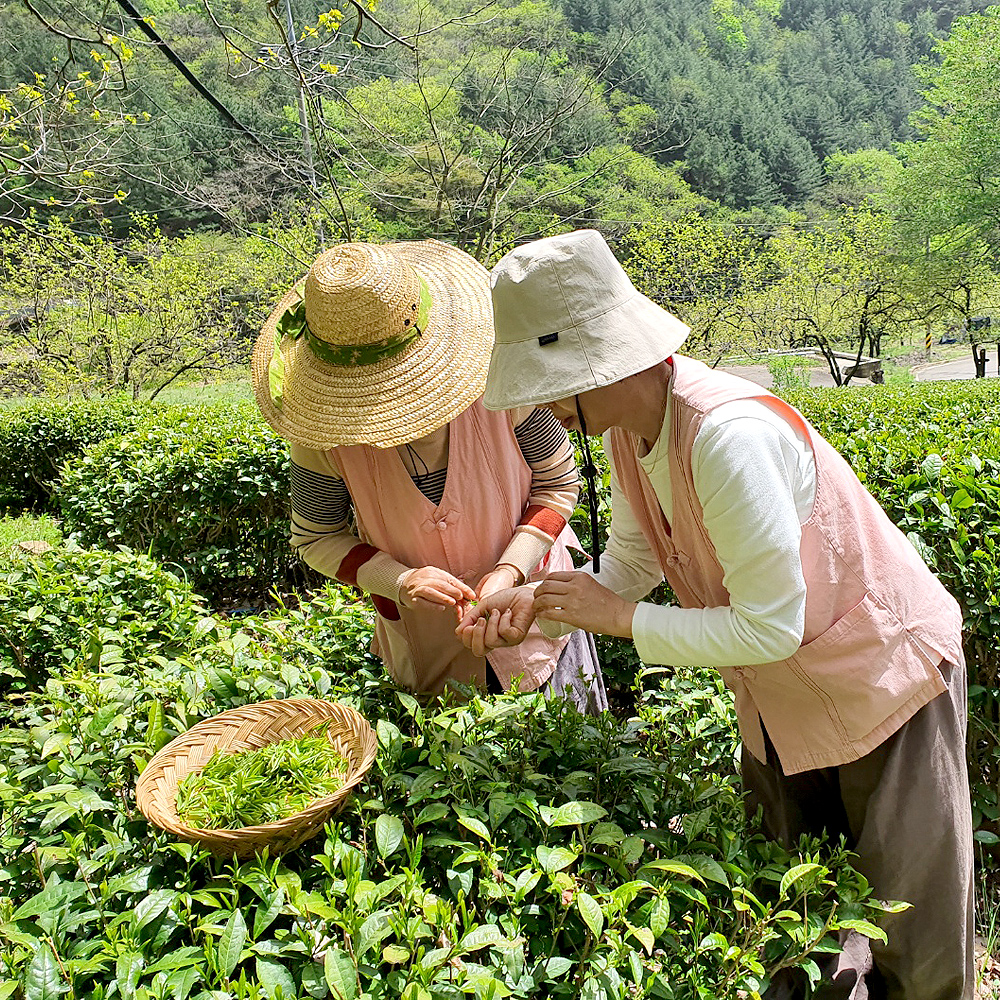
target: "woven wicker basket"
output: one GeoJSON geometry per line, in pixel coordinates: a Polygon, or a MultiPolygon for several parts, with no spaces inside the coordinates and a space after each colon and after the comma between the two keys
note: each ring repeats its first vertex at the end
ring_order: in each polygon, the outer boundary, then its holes
{"type": "Polygon", "coordinates": [[[332,813],[340,808],[374,761],[378,742],[369,724],[357,711],[344,705],[313,699],[289,699],[266,701],[223,712],[192,727],[155,754],[141,774],[136,787],[137,804],[149,821],[179,838],[202,845],[220,857],[249,858],[267,848],[272,856],[291,850],[320,831],[332,813]],[[332,743],[350,764],[342,786],[333,794],[316,800],[305,809],[280,821],[237,829],[199,829],[185,825],[178,817],[176,804],[178,785],[186,775],[203,767],[217,749],[237,751],[256,749],[280,740],[296,738],[325,723],[332,743]]]}

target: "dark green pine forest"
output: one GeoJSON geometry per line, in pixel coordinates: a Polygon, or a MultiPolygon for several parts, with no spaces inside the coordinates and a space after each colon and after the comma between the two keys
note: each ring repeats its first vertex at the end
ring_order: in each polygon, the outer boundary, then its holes
{"type": "Polygon", "coordinates": [[[567,224],[619,224],[704,200],[737,212],[805,209],[838,196],[830,187],[828,158],[861,150],[887,150],[916,136],[910,117],[920,107],[922,86],[914,67],[934,64],[936,47],[957,17],[987,7],[969,0],[935,3],[894,0],[714,0],[543,0],[485,5],[386,0],[374,7],[326,11],[313,2],[137,0],[136,17],[110,0],[26,0],[0,8],[0,90],[5,98],[0,144],[10,155],[0,189],[2,216],[14,223],[33,211],[124,226],[135,212],[154,215],[165,230],[240,229],[315,196],[335,218],[378,220],[388,236],[442,235],[485,255],[520,213],[520,229],[530,232],[559,220],[567,224]]]}

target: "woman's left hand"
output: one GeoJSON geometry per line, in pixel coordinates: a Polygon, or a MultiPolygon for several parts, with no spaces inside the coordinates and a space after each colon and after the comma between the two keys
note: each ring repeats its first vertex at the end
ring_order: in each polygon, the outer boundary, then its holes
{"type": "Polygon", "coordinates": [[[565,623],[592,633],[632,638],[632,619],[637,605],[622,598],[596,581],[592,575],[578,571],[564,571],[549,574],[534,590],[533,610],[537,618],[565,623]]]}

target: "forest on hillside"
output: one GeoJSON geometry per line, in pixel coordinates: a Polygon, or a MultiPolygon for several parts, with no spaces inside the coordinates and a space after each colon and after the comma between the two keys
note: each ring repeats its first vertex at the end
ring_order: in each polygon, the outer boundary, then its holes
{"type": "Polygon", "coordinates": [[[241,226],[263,220],[311,190],[335,186],[343,200],[340,216],[358,211],[358,201],[406,235],[441,223],[441,202],[457,200],[468,217],[498,209],[476,185],[522,185],[507,203],[584,224],[646,215],[696,195],[732,209],[801,209],[824,195],[824,161],[833,154],[891,147],[916,137],[910,118],[921,102],[915,65],[930,62],[956,16],[986,8],[976,0],[784,0],[714,0],[545,0],[471,5],[460,1],[384,0],[370,11],[361,4],[328,11],[309,0],[136,0],[23,1],[0,8],[0,93],[5,94],[0,141],[12,155],[0,186],[0,215],[13,222],[29,211],[72,210],[76,219],[122,219],[135,212],[154,214],[167,229],[241,226]]]}
{"type": "Polygon", "coordinates": [[[23,0],[0,7],[0,394],[95,388],[155,393],[179,379],[241,365],[275,295],[303,274],[320,249],[336,240],[443,239],[489,265],[517,242],[585,226],[603,231],[639,288],[693,327],[689,350],[709,356],[768,347],[819,347],[840,384],[835,349],[870,354],[964,326],[1000,307],[1000,100],[993,81],[1000,56],[1000,8],[959,0],[948,3],[841,0],[685,0],[384,0],[323,10],[303,0],[124,0],[23,0]]]}

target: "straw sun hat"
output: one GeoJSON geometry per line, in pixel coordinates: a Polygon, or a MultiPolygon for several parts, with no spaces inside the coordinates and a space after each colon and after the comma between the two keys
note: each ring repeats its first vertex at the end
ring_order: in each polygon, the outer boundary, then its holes
{"type": "Polygon", "coordinates": [[[439,241],[382,244],[346,243],[320,254],[306,275],[280,301],[264,325],[252,358],[252,380],[258,405],[271,427],[291,442],[315,449],[364,444],[387,448],[418,439],[451,421],[483,394],[493,339],[492,313],[487,271],[474,258],[439,241]]]}

